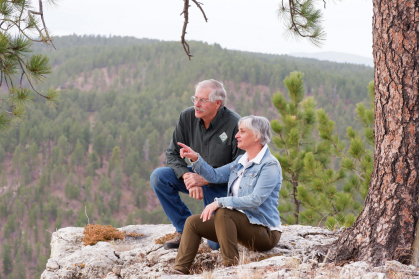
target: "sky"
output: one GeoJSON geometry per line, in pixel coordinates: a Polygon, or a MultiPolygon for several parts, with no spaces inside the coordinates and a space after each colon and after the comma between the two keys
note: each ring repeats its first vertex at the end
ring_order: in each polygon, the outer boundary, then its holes
{"type": "MultiPolygon", "coordinates": [[[[281,0],[200,0],[208,18],[207,24],[199,9],[191,2],[189,21],[186,39],[202,41],[212,44],[217,43],[225,48],[230,49],[273,54],[312,53],[330,51],[348,53],[372,58],[372,0],[327,0],[327,4],[324,10],[324,26],[328,36],[321,49],[304,40],[297,41],[284,36],[284,24],[278,20],[276,11],[281,0]]],[[[126,0],[122,1],[104,0],[59,0],[58,6],[46,8],[44,12],[47,26],[55,36],[74,34],[81,35],[85,34],[133,36],[139,38],[148,38],[179,42],[183,24],[183,18],[180,14],[183,8],[183,0],[126,0]]],[[[318,0],[318,5],[323,5],[323,0],[318,0]]]]}

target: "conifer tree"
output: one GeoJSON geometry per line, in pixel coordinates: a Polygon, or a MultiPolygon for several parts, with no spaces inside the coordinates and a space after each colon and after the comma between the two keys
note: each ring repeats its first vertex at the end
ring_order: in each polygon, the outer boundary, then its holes
{"type": "Polygon", "coordinates": [[[117,146],[115,146],[112,150],[112,154],[109,162],[108,173],[108,177],[110,177],[112,172],[116,166],[121,164],[121,152],[119,147],[117,146]]]}
{"type": "Polygon", "coordinates": [[[77,143],[72,155],[72,159],[74,156],[75,164],[76,162],[77,166],[81,166],[82,162],[83,162],[84,154],[84,150],[83,146],[80,141],[81,140],[77,139],[77,143]]]}
{"type": "MultiPolygon", "coordinates": [[[[314,97],[305,98],[305,92],[303,78],[304,74],[300,72],[293,72],[283,80],[289,92],[289,101],[287,101],[282,93],[278,92],[272,98],[273,103],[280,115],[280,121],[274,119],[271,123],[273,131],[278,135],[273,138],[274,145],[280,149],[280,153],[275,155],[280,162],[283,172],[283,183],[279,208],[285,222],[297,224],[318,222],[330,216],[343,216],[348,207],[344,202],[350,197],[338,192],[335,184],[346,175],[342,170],[336,171],[330,168],[331,143],[314,137],[317,129],[317,121],[314,97]]],[[[329,136],[334,132],[333,128],[327,131],[329,136]]]]}
{"type": "MultiPolygon", "coordinates": [[[[0,86],[4,84],[7,87],[10,94],[7,100],[0,102],[0,131],[5,132],[10,128],[13,120],[19,121],[26,117],[26,107],[31,103],[34,98],[34,92],[39,96],[44,97],[49,105],[54,105],[59,99],[59,95],[57,91],[52,89],[45,93],[38,92],[35,87],[36,83],[45,81],[47,74],[51,73],[51,68],[47,55],[38,54],[28,55],[32,52],[31,47],[34,42],[44,43],[51,48],[53,46],[50,34],[45,24],[43,9],[43,3],[48,1],[39,0],[39,7],[33,7],[28,0],[17,0],[15,1],[2,1],[0,4],[0,26],[2,26],[0,34],[0,86]],[[24,85],[26,81],[29,85],[24,85]]],[[[49,0],[48,3],[55,3],[55,0],[49,0]]]]}
{"type": "Polygon", "coordinates": [[[368,86],[370,101],[370,107],[368,110],[363,103],[358,103],[356,109],[358,119],[364,127],[364,137],[361,136],[359,132],[354,130],[351,126],[347,127],[347,137],[349,140],[349,145],[345,145],[336,134],[331,136],[334,127],[334,123],[323,110],[319,110],[318,114],[319,124],[319,134],[321,138],[331,144],[333,153],[336,157],[341,158],[341,168],[346,170],[351,173],[343,187],[343,193],[338,193],[342,195],[341,202],[345,202],[348,207],[350,213],[344,217],[336,218],[329,218],[328,223],[333,227],[336,222],[347,225],[352,225],[358,215],[363,207],[361,203],[365,200],[368,190],[373,168],[373,161],[374,133],[373,129],[374,117],[374,84],[372,80],[368,86]]]}
{"type": "Polygon", "coordinates": [[[6,240],[6,241],[2,247],[2,252],[3,270],[3,274],[6,276],[10,273],[12,272],[12,262],[11,251],[11,247],[10,243],[6,240]]]}
{"type": "Polygon", "coordinates": [[[345,188],[355,189],[361,196],[363,201],[365,200],[368,190],[374,163],[373,156],[373,150],[375,142],[374,132],[373,128],[375,111],[374,110],[374,82],[372,81],[368,84],[368,89],[370,101],[370,108],[368,108],[362,103],[358,103],[356,107],[356,111],[359,121],[363,124],[364,130],[364,138],[350,127],[347,128],[347,135],[350,140],[350,145],[346,155],[342,161],[342,167],[347,169],[353,172],[353,174],[350,178],[349,182],[345,185],[345,188]]]}

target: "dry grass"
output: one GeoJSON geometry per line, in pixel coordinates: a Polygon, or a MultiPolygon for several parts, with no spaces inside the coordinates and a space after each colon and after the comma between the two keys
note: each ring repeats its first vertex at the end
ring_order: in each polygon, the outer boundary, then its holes
{"type": "Polygon", "coordinates": [[[202,274],[203,279],[216,279],[216,278],[212,273],[212,271],[204,271],[202,274]]]}
{"type": "Polygon", "coordinates": [[[285,253],[278,253],[278,254],[262,255],[257,257],[256,261],[259,261],[257,262],[264,260],[274,257],[279,256],[281,256],[285,253]]]}
{"type": "Polygon", "coordinates": [[[200,253],[202,254],[197,254],[197,255],[190,269],[190,273],[193,274],[201,274],[204,272],[208,272],[212,270],[222,266],[221,260],[222,259],[218,257],[218,254],[208,253],[200,253]]]}
{"type": "Polygon", "coordinates": [[[125,231],[121,232],[116,228],[110,225],[104,226],[96,224],[97,225],[92,225],[88,224],[84,229],[82,242],[85,246],[90,245],[95,245],[97,242],[102,241],[123,240],[125,239],[125,236],[138,237],[144,234],[136,234],[133,232],[127,235],[125,231]]]}
{"type": "Polygon", "coordinates": [[[209,246],[205,245],[200,245],[200,246],[197,253],[200,254],[207,253],[211,253],[213,251],[209,246]]]}
{"type": "Polygon", "coordinates": [[[168,241],[172,239],[176,236],[176,232],[174,233],[167,234],[155,240],[155,244],[163,244],[168,241]]]}
{"type": "Polygon", "coordinates": [[[301,263],[298,259],[294,258],[290,258],[285,262],[284,267],[290,269],[297,269],[299,267],[301,263]]]}

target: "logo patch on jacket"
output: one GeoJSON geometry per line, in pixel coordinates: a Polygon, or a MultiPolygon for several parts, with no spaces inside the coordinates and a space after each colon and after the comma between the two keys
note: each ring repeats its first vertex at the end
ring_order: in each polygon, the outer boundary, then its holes
{"type": "Polygon", "coordinates": [[[218,137],[223,141],[221,142],[225,142],[226,141],[228,137],[226,133],[224,132],[218,137]]]}

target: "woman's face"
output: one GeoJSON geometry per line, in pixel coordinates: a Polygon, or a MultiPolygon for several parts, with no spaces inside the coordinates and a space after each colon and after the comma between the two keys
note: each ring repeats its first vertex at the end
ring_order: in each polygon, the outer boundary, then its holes
{"type": "Polygon", "coordinates": [[[239,130],[235,137],[237,139],[238,143],[238,148],[243,149],[241,150],[246,150],[255,145],[259,143],[259,139],[255,137],[254,133],[249,129],[241,124],[239,126],[239,130]]]}

